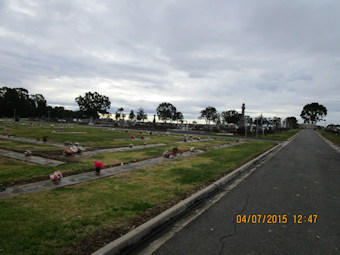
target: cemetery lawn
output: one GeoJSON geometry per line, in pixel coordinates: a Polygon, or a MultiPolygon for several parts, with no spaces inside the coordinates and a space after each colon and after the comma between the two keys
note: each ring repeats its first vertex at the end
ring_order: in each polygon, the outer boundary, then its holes
{"type": "Polygon", "coordinates": [[[262,141],[251,141],[223,149],[210,150],[203,154],[180,159],[134,171],[94,181],[81,183],[77,185],[5,198],[0,200],[0,246],[1,254],[89,254],[111,241],[153,217],[203,187],[275,145],[274,143],[262,141]]]}
{"type": "MultiPolygon", "coordinates": [[[[288,139],[296,134],[301,130],[298,129],[291,129],[293,130],[283,131],[282,132],[282,133],[269,134],[261,135],[259,134],[257,138],[256,135],[247,134],[247,138],[251,138],[262,139],[271,140],[284,141],[288,139]]],[[[232,135],[231,136],[221,133],[214,133],[214,135],[222,136],[225,137],[244,138],[244,134],[242,135],[238,134],[232,135]]]]}
{"type": "Polygon", "coordinates": [[[19,152],[24,152],[27,150],[32,150],[30,151],[39,150],[56,150],[56,147],[42,144],[29,143],[25,142],[17,141],[10,140],[0,139],[0,148],[2,149],[14,151],[19,152]]]}
{"type": "MultiPolygon", "coordinates": [[[[123,163],[134,162],[162,156],[164,150],[172,151],[172,148],[177,147],[186,151],[187,151],[193,146],[197,149],[202,149],[207,150],[210,146],[224,144],[224,143],[234,141],[231,139],[215,139],[213,140],[203,141],[192,143],[174,143],[161,146],[129,151],[98,154],[93,156],[82,158],[78,158],[68,157],[72,160],[78,160],[54,167],[44,166],[40,165],[16,160],[3,157],[0,156],[0,182],[7,186],[11,186],[17,184],[45,180],[49,180],[49,175],[58,170],[62,172],[64,176],[85,172],[94,171],[94,161],[101,161],[105,167],[115,166],[123,163]]],[[[58,148],[61,154],[62,149],[58,148]]],[[[20,145],[22,142],[16,142],[20,145]]]]}
{"type": "Polygon", "coordinates": [[[334,134],[329,132],[323,131],[318,131],[321,135],[335,144],[336,144],[340,146],[340,135],[334,134]]]}
{"type": "MultiPolygon", "coordinates": [[[[145,141],[149,144],[158,143],[169,143],[180,140],[177,138],[156,132],[157,135],[151,135],[145,131],[135,131],[129,130],[126,133],[124,129],[116,129],[112,130],[112,128],[98,127],[85,126],[61,124],[53,124],[53,127],[46,124],[40,128],[40,124],[34,122],[32,127],[28,122],[17,123],[9,122],[0,129],[0,134],[33,139],[43,141],[43,136],[47,136],[47,142],[54,142],[64,144],[65,141],[70,141],[73,143],[78,142],[81,146],[86,147],[104,148],[109,147],[121,147],[128,146],[131,142],[135,145],[142,145],[145,141]],[[130,140],[132,133],[138,140],[130,140]],[[141,136],[143,136],[148,140],[140,140],[141,136]],[[6,126],[10,130],[5,130],[6,126]]],[[[15,149],[15,145],[10,148],[15,149]]]]}
{"type": "Polygon", "coordinates": [[[273,140],[277,140],[282,141],[287,140],[291,137],[298,133],[301,130],[297,129],[291,129],[293,130],[284,131],[281,133],[271,134],[267,134],[263,136],[260,136],[260,138],[264,139],[273,140]]]}

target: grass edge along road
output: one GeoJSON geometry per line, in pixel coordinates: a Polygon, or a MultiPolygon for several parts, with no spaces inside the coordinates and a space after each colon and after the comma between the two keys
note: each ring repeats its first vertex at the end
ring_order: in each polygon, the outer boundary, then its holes
{"type": "MultiPolygon", "coordinates": [[[[288,139],[298,133],[302,129],[291,129],[293,130],[289,130],[279,133],[269,134],[261,135],[260,133],[258,137],[254,136],[256,135],[247,134],[247,138],[254,138],[258,139],[271,140],[284,141],[288,139]]],[[[214,135],[215,135],[228,138],[228,137],[233,138],[231,137],[238,138],[244,138],[244,135],[239,134],[232,136],[227,135],[223,133],[214,133],[214,135]]]]}
{"type": "Polygon", "coordinates": [[[340,135],[329,133],[331,132],[322,131],[318,131],[320,135],[321,135],[328,140],[337,145],[340,146],[340,135]]]}
{"type": "Polygon", "coordinates": [[[48,191],[39,192],[10,197],[0,200],[0,230],[0,246],[1,254],[88,254],[103,246],[107,242],[120,236],[143,222],[143,219],[136,225],[136,220],[160,205],[172,206],[170,202],[177,198],[183,198],[186,194],[211,181],[222,174],[236,168],[275,145],[274,143],[258,141],[250,141],[242,144],[222,149],[212,150],[203,154],[181,159],[123,174],[103,179],[48,191]]]}

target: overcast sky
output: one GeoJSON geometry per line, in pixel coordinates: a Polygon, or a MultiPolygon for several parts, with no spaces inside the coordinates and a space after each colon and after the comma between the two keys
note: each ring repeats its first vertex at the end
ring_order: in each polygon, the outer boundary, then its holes
{"type": "Polygon", "coordinates": [[[242,103],[246,104],[246,114],[255,117],[262,113],[266,117],[281,117],[296,116],[302,122],[299,116],[304,105],[314,102],[322,104],[328,109],[327,124],[340,124],[340,0],[334,0],[193,0],[110,0],[106,1],[82,0],[40,0],[1,0],[0,8],[0,86],[24,87],[32,94],[43,94],[50,106],[60,105],[73,110],[79,109],[74,98],[91,90],[109,96],[111,103],[111,112],[115,112],[119,106],[127,112],[143,107],[150,117],[161,102],[170,102],[189,120],[196,120],[201,110],[208,106],[214,106],[219,112],[234,109],[240,112],[242,103]]]}

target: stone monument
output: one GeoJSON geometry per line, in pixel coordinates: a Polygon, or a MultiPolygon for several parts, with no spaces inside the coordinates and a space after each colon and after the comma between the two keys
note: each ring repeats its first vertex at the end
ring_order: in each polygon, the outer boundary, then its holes
{"type": "Polygon", "coordinates": [[[245,105],[243,102],[242,107],[242,113],[241,117],[239,121],[239,128],[244,128],[245,122],[245,105]]]}

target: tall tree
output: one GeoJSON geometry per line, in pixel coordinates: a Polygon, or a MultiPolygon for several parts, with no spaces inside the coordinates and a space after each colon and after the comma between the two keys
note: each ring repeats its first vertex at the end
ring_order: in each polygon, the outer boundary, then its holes
{"type": "Polygon", "coordinates": [[[171,104],[172,103],[163,102],[158,106],[156,110],[158,118],[161,120],[165,121],[170,120],[170,121],[175,119],[176,114],[177,110],[176,107],[171,104]]]}
{"type": "Polygon", "coordinates": [[[118,108],[119,116],[121,120],[121,117],[124,121],[125,116],[123,112],[124,110],[124,108],[120,107],[122,108],[118,108]]]}
{"type": "Polygon", "coordinates": [[[304,106],[302,111],[300,115],[303,120],[304,118],[304,123],[316,124],[318,121],[323,120],[323,116],[324,118],[327,114],[327,110],[326,107],[322,105],[315,102],[314,103],[308,104],[304,106]]]}
{"type": "Polygon", "coordinates": [[[115,114],[115,118],[117,122],[120,118],[120,114],[121,116],[120,112],[116,111],[115,114]]]}
{"type": "Polygon", "coordinates": [[[8,109],[7,103],[5,99],[6,89],[8,87],[3,87],[1,88],[0,89],[0,117],[7,116],[8,111],[7,107],[8,109]]]}
{"type": "Polygon", "coordinates": [[[202,114],[197,118],[201,119],[205,119],[206,123],[209,124],[210,124],[210,121],[216,122],[219,117],[216,108],[212,107],[213,106],[208,106],[200,112],[202,114]]]}
{"type": "Polygon", "coordinates": [[[184,118],[183,114],[181,113],[183,112],[176,112],[174,116],[174,117],[173,121],[182,122],[183,122],[184,118]]]}
{"type": "Polygon", "coordinates": [[[218,113],[216,113],[213,118],[212,121],[216,124],[220,125],[221,123],[221,115],[218,113]]]}
{"type": "Polygon", "coordinates": [[[296,117],[288,117],[285,119],[286,125],[286,127],[291,129],[295,129],[298,128],[297,120],[296,117]]]}
{"type": "Polygon", "coordinates": [[[137,120],[140,121],[142,120],[144,122],[145,119],[147,119],[147,114],[145,113],[143,108],[139,108],[137,112],[137,120]]]}
{"type": "Polygon", "coordinates": [[[81,111],[82,111],[89,117],[99,118],[99,113],[100,113],[104,114],[109,112],[106,110],[110,109],[111,102],[107,96],[100,95],[100,94],[96,92],[92,93],[93,92],[87,92],[84,97],[80,96],[78,96],[75,100],[78,104],[81,111]]]}
{"type": "Polygon", "coordinates": [[[268,119],[266,118],[261,114],[259,117],[255,118],[255,119],[253,123],[256,124],[256,119],[259,120],[257,121],[259,126],[268,125],[269,123],[268,119]]]}
{"type": "Polygon", "coordinates": [[[35,116],[37,117],[46,116],[47,114],[47,104],[46,100],[44,96],[40,94],[35,94],[37,95],[31,95],[30,97],[32,101],[33,105],[33,111],[35,116]]]}
{"type": "Polygon", "coordinates": [[[0,102],[1,106],[0,115],[8,117],[12,117],[15,113],[18,116],[24,117],[28,117],[31,115],[32,103],[27,90],[23,88],[16,88],[2,87],[0,90],[0,102]]]}
{"type": "Polygon", "coordinates": [[[222,120],[223,120],[227,123],[229,123],[238,124],[240,120],[240,114],[235,110],[231,110],[227,111],[223,111],[221,114],[221,116],[222,120]]]}
{"type": "Polygon", "coordinates": [[[135,117],[134,110],[131,110],[129,116],[130,121],[132,121],[135,117]]]}
{"type": "Polygon", "coordinates": [[[281,126],[281,118],[279,117],[273,117],[270,122],[271,122],[271,123],[273,126],[274,127],[277,129],[281,126]]]}

